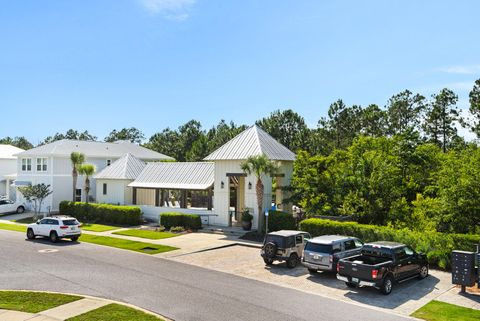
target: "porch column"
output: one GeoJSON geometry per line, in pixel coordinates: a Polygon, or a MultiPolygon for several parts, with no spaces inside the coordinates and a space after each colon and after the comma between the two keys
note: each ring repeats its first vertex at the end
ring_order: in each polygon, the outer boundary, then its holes
{"type": "Polygon", "coordinates": [[[187,208],[187,190],[181,190],[181,198],[180,207],[183,208],[187,208]]]}
{"type": "Polygon", "coordinates": [[[6,195],[7,199],[10,199],[10,179],[8,178],[6,178],[6,195]]]}
{"type": "Polygon", "coordinates": [[[132,192],[133,193],[132,197],[132,201],[133,205],[136,205],[137,203],[137,187],[133,187],[132,192]]]}
{"type": "Polygon", "coordinates": [[[158,207],[160,206],[160,189],[156,188],[155,191],[155,206],[158,207]]]}

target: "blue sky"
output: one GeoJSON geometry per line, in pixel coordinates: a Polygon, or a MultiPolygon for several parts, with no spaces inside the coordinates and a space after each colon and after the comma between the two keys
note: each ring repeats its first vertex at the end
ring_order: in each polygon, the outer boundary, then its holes
{"type": "Polygon", "coordinates": [[[341,97],[348,104],[385,104],[390,96],[406,88],[429,96],[444,87],[452,88],[460,97],[460,107],[468,108],[468,93],[475,79],[480,78],[480,49],[478,21],[480,1],[387,1],[171,0],[84,0],[80,1],[34,0],[16,1],[0,0],[0,109],[3,115],[0,136],[25,136],[35,144],[49,135],[69,129],[88,130],[102,139],[113,129],[133,126],[142,130],[148,137],[168,126],[173,129],[191,119],[198,119],[208,129],[222,119],[249,124],[277,109],[291,108],[303,115],[310,126],[314,127],[320,117],[325,116],[330,103],[341,97]]]}

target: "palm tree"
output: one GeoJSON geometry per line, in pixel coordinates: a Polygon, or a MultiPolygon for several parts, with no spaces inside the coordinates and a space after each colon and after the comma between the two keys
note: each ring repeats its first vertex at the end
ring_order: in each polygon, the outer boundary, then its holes
{"type": "Polygon", "coordinates": [[[268,159],[266,155],[262,154],[263,155],[253,156],[249,157],[249,158],[240,164],[241,168],[245,173],[249,175],[253,174],[257,177],[256,188],[257,204],[258,208],[259,226],[259,231],[263,231],[264,220],[263,209],[264,187],[261,177],[263,175],[268,175],[272,176],[278,169],[278,166],[272,161],[268,159]]]}
{"type": "Polygon", "coordinates": [[[76,189],[78,174],[78,170],[81,165],[85,160],[85,158],[84,154],[77,152],[72,152],[70,156],[70,158],[72,166],[73,189],[72,194],[72,201],[75,202],[76,200],[76,189]]]}
{"type": "Polygon", "coordinates": [[[84,164],[79,167],[79,172],[80,174],[85,176],[85,183],[84,188],[86,196],[86,203],[90,202],[89,201],[90,183],[90,177],[95,173],[96,169],[94,165],[90,164],[84,164]]]}

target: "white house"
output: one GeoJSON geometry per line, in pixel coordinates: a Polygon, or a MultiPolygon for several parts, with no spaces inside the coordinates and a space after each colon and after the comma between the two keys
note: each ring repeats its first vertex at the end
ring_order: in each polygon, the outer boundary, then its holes
{"type": "Polygon", "coordinates": [[[0,144],[0,196],[5,196],[12,199],[15,198],[15,191],[13,187],[11,187],[11,183],[15,180],[17,171],[17,157],[14,155],[25,150],[10,145],[0,144]]]}
{"type": "MultiPolygon", "coordinates": [[[[97,200],[115,204],[128,204],[128,187],[132,189],[131,204],[141,206],[145,219],[158,220],[160,213],[172,211],[199,214],[203,216],[204,222],[214,225],[227,226],[237,225],[240,220],[240,213],[247,207],[254,216],[253,229],[258,226],[258,210],[255,186],[257,182],[255,175],[246,175],[241,169],[240,164],[250,156],[265,155],[271,160],[277,162],[279,169],[278,174],[274,177],[265,176],[261,178],[264,185],[263,211],[271,207],[273,180],[277,188],[274,192],[277,203],[282,203],[284,196],[281,187],[290,185],[295,154],[282,145],[258,126],[251,126],[205,158],[205,162],[176,162],[148,163],[134,180],[134,176],[118,175],[118,170],[105,170],[97,175],[97,200]],[[104,186],[107,194],[101,196],[104,186]],[[109,187],[112,183],[116,186],[109,187]]],[[[128,158],[132,163],[134,158],[130,157],[118,161],[118,167],[123,168],[128,167],[128,158]]],[[[286,205],[285,209],[291,210],[291,206],[286,205]]]]}
{"type": "Polygon", "coordinates": [[[137,178],[146,166],[145,162],[128,153],[105,168],[94,176],[96,183],[97,196],[96,201],[99,203],[105,203],[121,205],[132,204],[132,196],[133,194],[132,187],[127,186],[137,178]]]}
{"type": "MultiPolygon", "coordinates": [[[[143,161],[153,161],[172,160],[172,158],[157,152],[148,149],[128,141],[119,141],[111,143],[88,141],[66,140],[60,140],[49,144],[44,145],[25,151],[16,154],[17,158],[17,178],[15,182],[16,186],[32,185],[41,183],[48,184],[53,192],[45,201],[44,210],[58,211],[60,202],[64,200],[72,200],[72,165],[70,159],[71,152],[79,152],[85,155],[85,162],[95,165],[97,172],[100,172],[128,153],[143,161]]],[[[83,188],[84,186],[84,177],[79,176],[77,181],[76,192],[76,201],[86,201],[83,188]]],[[[96,190],[97,188],[94,176],[91,180],[91,201],[95,201],[96,190]]],[[[18,191],[16,197],[22,197],[18,191]]]]}

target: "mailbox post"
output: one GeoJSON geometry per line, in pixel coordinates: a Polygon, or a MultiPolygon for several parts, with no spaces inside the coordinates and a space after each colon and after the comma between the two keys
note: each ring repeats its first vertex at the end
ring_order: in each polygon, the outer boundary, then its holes
{"type": "Polygon", "coordinates": [[[466,292],[466,286],[473,286],[475,283],[475,257],[476,253],[472,252],[460,251],[452,251],[452,283],[454,284],[461,285],[461,292],[464,293],[466,292]]]}

